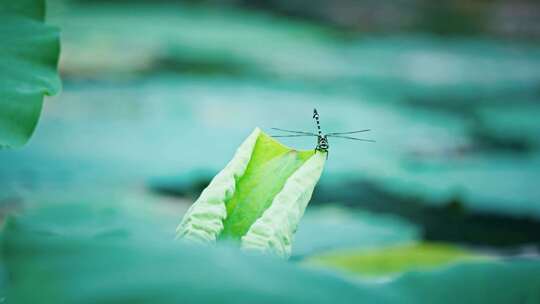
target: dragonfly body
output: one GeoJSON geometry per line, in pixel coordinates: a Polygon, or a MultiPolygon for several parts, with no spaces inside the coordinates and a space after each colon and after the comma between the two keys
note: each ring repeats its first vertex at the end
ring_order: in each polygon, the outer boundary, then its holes
{"type": "Polygon", "coordinates": [[[321,130],[319,115],[315,108],[313,114],[313,119],[315,120],[317,129],[317,133],[300,131],[289,130],[277,128],[272,128],[272,129],[285,132],[294,133],[286,135],[276,135],[272,137],[297,137],[312,136],[317,137],[317,144],[315,150],[325,153],[328,153],[329,148],[328,137],[332,137],[348,139],[361,141],[374,142],[373,140],[358,138],[354,137],[346,136],[345,135],[358,133],[370,131],[369,129],[360,130],[356,131],[345,132],[331,133],[324,134],[321,130]]]}

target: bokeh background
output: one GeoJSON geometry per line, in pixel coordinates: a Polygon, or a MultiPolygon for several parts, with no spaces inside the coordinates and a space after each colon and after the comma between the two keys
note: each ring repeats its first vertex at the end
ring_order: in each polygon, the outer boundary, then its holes
{"type": "MultiPolygon", "coordinates": [[[[538,255],[540,233],[540,5],[535,1],[434,1],[420,0],[388,1],[281,1],[50,1],[48,5],[48,22],[61,28],[62,49],[60,67],[64,92],[46,100],[40,122],[30,143],[20,150],[0,150],[0,201],[3,214],[19,210],[35,203],[81,201],[122,206],[151,218],[173,237],[176,223],[215,173],[222,169],[244,138],[257,126],[270,133],[272,127],[312,131],[314,126],[311,116],[314,106],[319,110],[323,131],[336,132],[370,128],[375,144],[331,139],[328,163],[297,235],[293,258],[303,259],[315,252],[330,252],[337,248],[359,250],[411,244],[445,258],[452,247],[495,255],[538,255]]],[[[284,138],[285,145],[310,150],[316,145],[315,138],[284,138]]],[[[340,261],[354,271],[378,271],[355,266],[365,260],[340,261]]]]}

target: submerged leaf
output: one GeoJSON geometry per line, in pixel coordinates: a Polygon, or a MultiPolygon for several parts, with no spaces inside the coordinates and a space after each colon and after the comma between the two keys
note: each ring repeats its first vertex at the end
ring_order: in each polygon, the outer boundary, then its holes
{"type": "Polygon", "coordinates": [[[311,265],[332,268],[364,276],[382,276],[393,275],[412,270],[427,270],[450,265],[459,262],[485,260],[490,259],[486,256],[480,255],[466,249],[447,244],[427,243],[412,243],[408,244],[389,246],[368,250],[364,249],[356,250],[342,250],[313,256],[307,259],[306,264],[311,265]]]}
{"type": "Polygon", "coordinates": [[[225,168],[217,174],[199,198],[187,212],[178,228],[178,236],[201,242],[212,242],[218,239],[223,239],[240,241],[242,247],[262,251],[270,251],[281,256],[290,256],[292,237],[311,197],[313,190],[321,175],[327,155],[313,150],[300,151],[289,148],[281,144],[256,128],[239,148],[233,158],[225,168]]]}

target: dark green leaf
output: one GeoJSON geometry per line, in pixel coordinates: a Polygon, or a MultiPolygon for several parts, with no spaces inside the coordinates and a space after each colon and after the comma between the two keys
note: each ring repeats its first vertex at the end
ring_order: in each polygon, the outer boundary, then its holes
{"type": "Polygon", "coordinates": [[[15,147],[23,145],[31,136],[39,118],[41,112],[43,96],[56,94],[60,88],[60,80],[56,70],[60,48],[58,29],[43,25],[44,9],[44,1],[40,0],[11,1],[3,0],[0,4],[0,39],[2,43],[0,50],[0,146],[8,146],[15,147]]]}

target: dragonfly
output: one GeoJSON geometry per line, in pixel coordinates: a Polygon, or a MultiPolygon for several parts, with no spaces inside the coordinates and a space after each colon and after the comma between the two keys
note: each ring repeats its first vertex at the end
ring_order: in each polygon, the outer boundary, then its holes
{"type": "Polygon", "coordinates": [[[317,145],[315,150],[320,152],[327,153],[329,149],[328,137],[330,137],[346,139],[359,141],[370,142],[375,142],[374,140],[354,137],[348,135],[367,132],[371,131],[370,129],[366,129],[353,131],[343,132],[323,133],[321,130],[320,121],[320,117],[316,109],[314,109],[313,114],[313,118],[315,121],[317,129],[317,133],[302,131],[290,130],[278,128],[270,128],[277,131],[292,133],[291,134],[281,135],[272,135],[272,137],[311,137],[309,136],[317,137],[317,145]]]}

